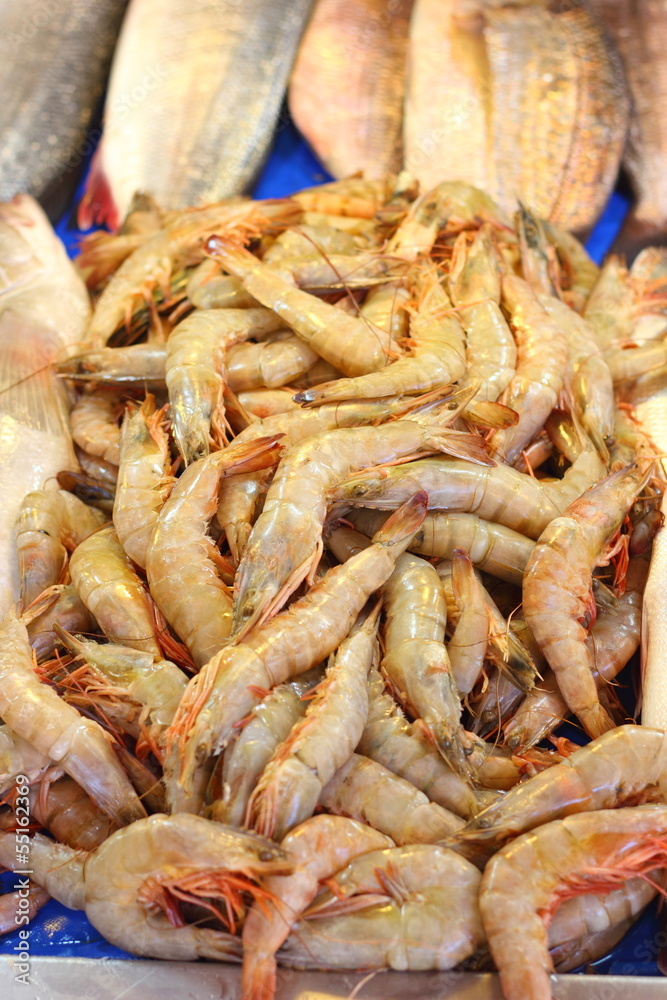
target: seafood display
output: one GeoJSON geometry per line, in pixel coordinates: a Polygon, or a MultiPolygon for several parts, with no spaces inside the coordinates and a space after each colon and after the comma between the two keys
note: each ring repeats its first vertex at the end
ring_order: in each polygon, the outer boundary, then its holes
{"type": "MultiPolygon", "coordinates": [[[[442,181],[432,190],[386,175],[337,181],[271,201],[232,199],[177,213],[135,202],[121,233],[86,237],[78,262],[88,292],[71,269],[55,277],[82,302],[72,343],[52,336],[24,380],[47,379],[61,405],[63,446],[17,490],[6,550],[13,565],[0,632],[0,863],[14,867],[19,794],[32,804],[30,914],[52,899],[83,914],[110,944],[146,958],[242,962],[242,1000],[273,1000],[280,966],[305,969],[497,970],[507,1000],[549,1000],[551,973],[601,958],[633,926],[662,887],[667,861],[667,719],[661,635],[664,630],[664,395],[667,304],[661,251],[645,251],[629,270],[614,258],[598,269],[578,241],[524,206],[513,215],[468,181],[442,181]],[[617,695],[641,682],[635,651],[645,659],[640,725],[617,695]],[[567,717],[592,741],[580,748],[556,730],[567,717]]],[[[48,332],[53,278],[26,272],[27,329],[48,332]]],[[[13,276],[14,230],[8,231],[5,268],[13,276]]]]}

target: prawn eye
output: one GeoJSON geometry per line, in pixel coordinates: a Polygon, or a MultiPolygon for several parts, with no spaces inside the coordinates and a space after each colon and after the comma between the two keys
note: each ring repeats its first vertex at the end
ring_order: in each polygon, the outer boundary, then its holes
{"type": "Polygon", "coordinates": [[[354,485],[353,492],[354,497],[362,497],[367,492],[368,486],[362,483],[354,485]]]}
{"type": "Polygon", "coordinates": [[[266,862],[273,860],[273,852],[267,849],[260,849],[257,856],[259,861],[266,862]]]}

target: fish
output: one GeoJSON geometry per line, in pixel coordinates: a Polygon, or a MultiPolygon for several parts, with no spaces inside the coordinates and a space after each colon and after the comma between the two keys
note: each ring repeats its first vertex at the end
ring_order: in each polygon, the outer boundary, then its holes
{"type": "Polygon", "coordinates": [[[412,0],[317,0],[298,52],[289,84],[289,109],[295,123],[329,173],[335,178],[344,178],[362,170],[365,177],[373,179],[399,171],[402,157],[402,127],[408,31],[412,0]]]}
{"type": "Polygon", "coordinates": [[[25,494],[48,483],[57,489],[56,474],[63,469],[78,469],[69,430],[69,399],[65,385],[56,378],[50,366],[55,357],[84,344],[91,312],[87,291],[39,204],[29,195],[16,195],[11,201],[0,204],[0,480],[4,486],[0,494],[0,619],[5,615],[19,595],[18,559],[14,531],[17,514],[25,494]]]}
{"type": "Polygon", "coordinates": [[[289,73],[313,0],[292,0],[288,3],[266,0],[131,0],[115,52],[103,120],[103,134],[92,164],[78,212],[79,227],[86,229],[96,223],[117,229],[127,213],[136,191],[150,194],[164,209],[183,209],[217,201],[241,193],[252,183],[267,153],[279,118],[289,73]]]}
{"type": "Polygon", "coordinates": [[[583,230],[595,223],[615,185],[629,121],[629,97],[620,57],[583,0],[467,0],[463,3],[417,0],[411,29],[405,127],[406,143],[405,168],[413,171],[426,188],[438,181],[463,177],[487,191],[507,211],[515,210],[518,200],[565,229],[583,230]]]}
{"type": "Polygon", "coordinates": [[[664,112],[667,101],[667,67],[664,60],[664,51],[667,44],[667,0],[591,0],[592,9],[600,18],[616,44],[624,64],[632,99],[630,123],[624,163],[636,196],[636,204],[624,228],[621,249],[628,250],[630,259],[640,246],[650,244],[660,235],[664,240],[667,229],[667,118],[664,112]]]}
{"type": "MultiPolygon", "coordinates": [[[[642,673],[642,724],[656,728],[667,730],[667,622],[667,528],[662,526],[653,540],[649,572],[643,597],[642,614],[641,665],[642,673]]],[[[642,384],[640,391],[635,391],[631,400],[634,404],[636,417],[642,428],[651,438],[661,456],[662,473],[667,477],[667,379],[663,373],[652,378],[640,380],[642,384]]],[[[667,492],[661,500],[661,512],[667,519],[667,492]]]]}
{"type": "Polygon", "coordinates": [[[54,217],[64,208],[67,198],[72,192],[94,136],[86,134],[103,93],[114,45],[128,0],[12,0],[5,0],[0,7],[0,87],[3,97],[0,107],[0,200],[6,201],[18,193],[26,192],[40,199],[51,211],[54,217]]]}
{"type": "Polygon", "coordinates": [[[469,31],[455,19],[459,0],[415,0],[410,24],[403,133],[404,143],[404,169],[419,180],[423,190],[430,190],[442,181],[463,179],[485,191],[488,186],[487,159],[488,81],[488,65],[483,38],[479,32],[469,31]]]}

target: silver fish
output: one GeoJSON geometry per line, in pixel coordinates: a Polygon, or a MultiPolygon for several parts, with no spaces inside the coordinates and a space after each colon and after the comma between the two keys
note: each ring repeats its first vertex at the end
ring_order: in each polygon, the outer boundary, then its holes
{"type": "Polygon", "coordinates": [[[0,619],[18,595],[18,565],[14,528],[20,505],[26,493],[43,487],[49,479],[56,489],[55,475],[63,468],[77,469],[68,423],[68,398],[65,389],[48,367],[55,357],[75,344],[83,344],[91,315],[87,291],[36,201],[23,194],[0,206],[0,479],[4,485],[0,493],[0,619]]]}
{"type": "Polygon", "coordinates": [[[51,202],[55,187],[64,179],[66,188],[72,188],[89,146],[85,132],[103,91],[113,48],[127,0],[5,0],[0,6],[0,195],[3,201],[24,190],[47,202],[51,202]]]}
{"type": "Polygon", "coordinates": [[[178,209],[216,201],[243,191],[253,180],[268,150],[278,118],[289,72],[313,0],[149,0],[131,0],[114,59],[104,115],[104,130],[78,216],[83,227],[106,222],[114,229],[121,223],[136,191],[149,192],[163,208],[178,209]]]}

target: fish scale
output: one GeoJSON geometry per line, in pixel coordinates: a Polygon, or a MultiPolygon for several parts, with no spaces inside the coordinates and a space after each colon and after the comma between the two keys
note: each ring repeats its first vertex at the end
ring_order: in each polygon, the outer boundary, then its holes
{"type": "Polygon", "coordinates": [[[0,108],[0,201],[24,191],[39,197],[50,194],[49,189],[64,174],[74,180],[85,155],[84,138],[97,102],[102,94],[113,47],[127,0],[27,0],[4,0],[0,12],[0,87],[3,97],[0,108]]]}

